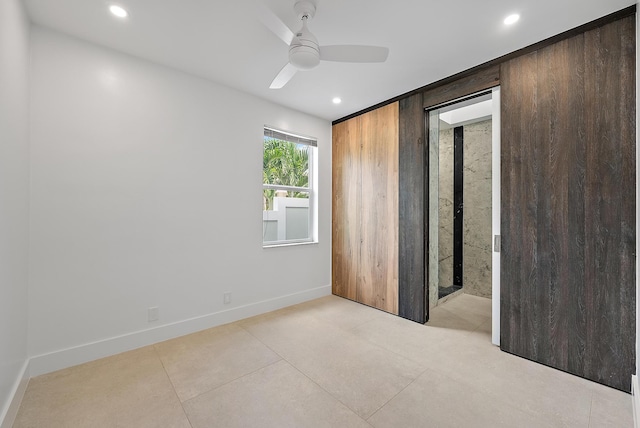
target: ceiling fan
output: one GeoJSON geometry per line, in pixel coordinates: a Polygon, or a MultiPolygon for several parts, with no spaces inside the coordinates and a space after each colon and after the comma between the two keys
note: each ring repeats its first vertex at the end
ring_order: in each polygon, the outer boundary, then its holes
{"type": "Polygon", "coordinates": [[[295,3],[294,10],[302,23],[302,28],[294,33],[270,10],[260,2],[260,18],[263,24],[281,39],[289,46],[289,61],[280,71],[270,85],[270,89],[280,89],[295,75],[298,70],[309,70],[315,68],[321,60],[326,61],[361,63],[385,62],[388,56],[389,50],[385,47],[354,45],[340,45],[320,46],[316,37],[307,29],[307,22],[314,17],[316,10],[315,2],[308,0],[300,0],[295,3]]]}

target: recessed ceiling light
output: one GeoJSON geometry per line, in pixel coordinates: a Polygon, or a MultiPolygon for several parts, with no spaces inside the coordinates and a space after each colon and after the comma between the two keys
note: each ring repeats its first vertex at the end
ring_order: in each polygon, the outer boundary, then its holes
{"type": "Polygon", "coordinates": [[[128,16],[128,12],[123,8],[121,6],[115,5],[111,5],[109,8],[110,12],[114,15],[120,18],[125,18],[128,16]]]}
{"type": "Polygon", "coordinates": [[[332,102],[335,104],[340,104],[342,102],[341,98],[337,97],[333,98],[332,102]]]}
{"type": "Polygon", "coordinates": [[[504,24],[507,25],[511,25],[518,21],[520,17],[520,15],[518,14],[514,14],[510,15],[504,19],[504,24]]]}

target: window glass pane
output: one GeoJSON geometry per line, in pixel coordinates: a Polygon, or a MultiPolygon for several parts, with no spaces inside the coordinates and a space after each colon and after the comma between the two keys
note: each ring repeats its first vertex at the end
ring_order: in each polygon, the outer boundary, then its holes
{"type": "Polygon", "coordinates": [[[313,226],[317,208],[311,198],[315,184],[313,179],[317,146],[317,139],[278,130],[265,126],[263,142],[263,242],[265,246],[270,246],[295,242],[308,242],[313,240],[313,226]]]}
{"type": "Polygon", "coordinates": [[[263,242],[274,241],[278,240],[277,235],[278,230],[277,228],[278,224],[277,220],[263,220],[263,242]]]}
{"type": "Polygon", "coordinates": [[[273,196],[270,202],[265,202],[265,207],[268,203],[268,209],[263,209],[263,242],[268,242],[294,240],[302,240],[311,238],[310,229],[309,192],[295,192],[283,190],[273,190],[265,189],[264,192],[273,192],[273,196]]]}
{"type": "Polygon", "coordinates": [[[305,239],[309,238],[309,207],[286,207],[286,240],[301,239],[305,239]]]}
{"type": "Polygon", "coordinates": [[[265,137],[264,143],[263,162],[263,183],[266,184],[301,187],[309,187],[309,170],[310,146],[301,144],[297,144],[292,142],[265,137]]]}

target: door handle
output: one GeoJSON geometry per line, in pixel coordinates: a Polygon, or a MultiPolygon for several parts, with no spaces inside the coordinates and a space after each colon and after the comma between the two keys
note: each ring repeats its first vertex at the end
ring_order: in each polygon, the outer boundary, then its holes
{"type": "Polygon", "coordinates": [[[499,253],[501,252],[501,236],[499,235],[494,235],[494,252],[499,253]]]}

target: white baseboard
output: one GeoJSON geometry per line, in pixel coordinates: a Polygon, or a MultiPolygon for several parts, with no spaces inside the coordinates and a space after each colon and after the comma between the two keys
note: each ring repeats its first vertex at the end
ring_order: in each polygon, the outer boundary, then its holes
{"type": "Polygon", "coordinates": [[[5,405],[0,414],[0,428],[11,428],[14,422],[26,390],[30,376],[30,365],[28,359],[24,363],[12,389],[11,394],[8,401],[5,405]]]}
{"type": "Polygon", "coordinates": [[[170,339],[268,312],[331,294],[331,286],[327,285],[312,289],[218,312],[119,336],[31,357],[29,366],[30,376],[36,376],[113,355],[170,339]]]}
{"type": "Polygon", "coordinates": [[[637,375],[632,375],[632,402],[634,421],[634,427],[640,428],[639,411],[640,413],[640,384],[637,375]]]}

